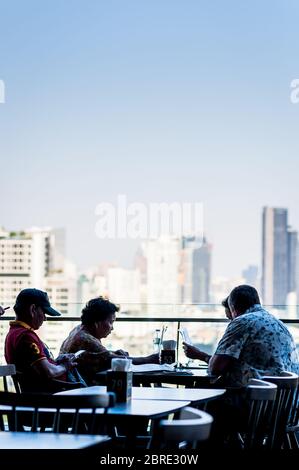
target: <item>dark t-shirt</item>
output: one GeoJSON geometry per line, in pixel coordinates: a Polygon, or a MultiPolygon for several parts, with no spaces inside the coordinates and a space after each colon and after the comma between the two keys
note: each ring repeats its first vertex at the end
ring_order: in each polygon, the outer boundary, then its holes
{"type": "MultiPolygon", "coordinates": [[[[23,322],[17,321],[12,321],[10,324],[10,329],[6,337],[5,344],[5,359],[8,364],[15,364],[17,372],[21,373],[22,388],[26,391],[44,391],[45,387],[45,382],[35,370],[33,366],[39,361],[46,360],[55,365],[55,361],[48,349],[35,332],[30,326],[23,322]]],[[[66,374],[62,374],[59,378],[61,380],[66,380],[66,374]]]]}

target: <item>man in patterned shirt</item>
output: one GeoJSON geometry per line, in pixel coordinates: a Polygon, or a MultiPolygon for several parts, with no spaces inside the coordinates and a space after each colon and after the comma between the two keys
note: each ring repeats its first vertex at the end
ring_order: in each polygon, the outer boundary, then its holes
{"type": "Polygon", "coordinates": [[[246,386],[251,378],[260,378],[264,375],[278,375],[284,370],[299,373],[299,364],[298,355],[294,341],[290,333],[283,323],[268,312],[262,308],[258,294],[255,288],[247,285],[241,285],[232,290],[226,304],[230,310],[231,320],[213,355],[209,355],[197,348],[185,343],[184,347],[187,357],[204,361],[209,364],[209,372],[214,375],[223,375],[225,387],[238,387],[228,390],[223,399],[209,404],[208,411],[213,415],[214,419],[210,440],[211,448],[222,447],[226,445],[233,446],[239,445],[239,440],[233,438],[237,436],[236,431],[240,430],[246,422],[249,410],[245,395],[237,388],[246,386]]]}
{"type": "Polygon", "coordinates": [[[255,288],[248,285],[242,285],[233,289],[228,298],[228,305],[231,313],[232,319],[219,343],[213,356],[209,355],[197,348],[185,343],[184,347],[187,357],[202,360],[208,363],[210,373],[214,375],[224,375],[226,386],[245,386],[251,378],[260,378],[264,375],[278,375],[284,370],[299,373],[299,361],[295,343],[289,331],[283,323],[268,312],[262,308],[258,294],[255,288]]]}

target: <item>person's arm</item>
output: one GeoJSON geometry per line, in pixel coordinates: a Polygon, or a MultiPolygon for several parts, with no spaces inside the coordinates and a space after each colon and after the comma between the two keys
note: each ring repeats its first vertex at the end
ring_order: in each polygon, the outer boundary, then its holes
{"type": "Polygon", "coordinates": [[[210,358],[209,365],[209,371],[211,375],[223,375],[230,370],[233,364],[236,359],[231,356],[222,354],[215,354],[210,358]]]}
{"type": "Polygon", "coordinates": [[[77,365],[77,363],[71,360],[58,365],[50,363],[47,358],[43,358],[32,364],[32,368],[42,377],[49,379],[53,379],[58,378],[77,365]]]}
{"type": "Polygon", "coordinates": [[[62,364],[56,364],[51,362],[45,353],[45,347],[35,332],[26,330],[19,342],[18,347],[15,353],[23,364],[26,365],[26,368],[30,367],[39,375],[44,378],[50,379],[59,377],[65,374],[69,370],[76,366],[78,364],[74,359],[73,355],[65,355],[64,360],[62,364]]]}
{"type": "Polygon", "coordinates": [[[134,365],[149,364],[159,364],[159,353],[155,353],[148,356],[142,357],[133,357],[131,358],[134,365]]]}
{"type": "Polygon", "coordinates": [[[183,342],[183,348],[186,356],[191,359],[195,359],[200,360],[207,363],[208,364],[211,358],[211,355],[210,355],[196,347],[187,343],[183,342]]]}

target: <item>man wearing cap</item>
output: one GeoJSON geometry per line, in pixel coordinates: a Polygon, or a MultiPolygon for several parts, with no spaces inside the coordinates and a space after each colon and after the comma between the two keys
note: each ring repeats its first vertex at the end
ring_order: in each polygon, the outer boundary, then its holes
{"type": "Polygon", "coordinates": [[[10,322],[10,329],[6,337],[5,344],[5,358],[8,364],[15,364],[17,372],[20,373],[22,391],[30,392],[34,391],[44,392],[51,391],[51,380],[56,379],[66,381],[68,372],[76,366],[75,357],[71,354],[62,356],[55,361],[48,349],[35,332],[40,328],[46,318],[45,315],[56,316],[62,315],[51,307],[47,293],[37,289],[23,289],[17,297],[14,309],[16,316],[16,320],[10,322]]]}

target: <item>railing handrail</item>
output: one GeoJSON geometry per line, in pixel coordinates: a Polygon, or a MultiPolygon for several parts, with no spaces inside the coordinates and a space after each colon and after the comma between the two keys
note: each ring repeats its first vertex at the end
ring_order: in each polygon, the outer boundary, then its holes
{"type": "MultiPolygon", "coordinates": [[[[228,323],[229,320],[225,318],[214,318],[209,317],[205,318],[183,317],[146,317],[131,316],[129,317],[116,317],[116,321],[123,322],[166,322],[173,323],[178,322],[185,323],[183,322],[206,323],[228,323]]],[[[82,321],[80,317],[66,316],[59,317],[47,317],[47,321],[56,321],[71,322],[73,321],[78,322],[82,321]]],[[[299,319],[292,319],[280,318],[281,321],[287,324],[299,324],[299,319]]],[[[7,316],[0,317],[0,321],[8,321],[15,320],[15,317],[7,316]]]]}

